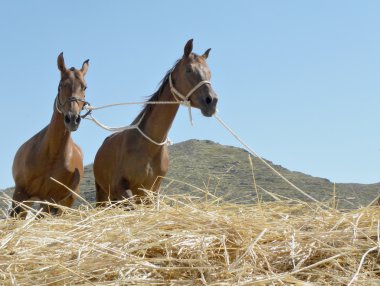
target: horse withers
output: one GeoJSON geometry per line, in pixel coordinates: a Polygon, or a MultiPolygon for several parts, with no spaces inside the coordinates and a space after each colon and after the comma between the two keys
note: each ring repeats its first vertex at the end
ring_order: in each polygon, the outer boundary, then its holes
{"type": "Polygon", "coordinates": [[[184,47],[184,54],[167,73],[157,91],[152,95],[143,109],[131,125],[139,128],[129,129],[115,133],[105,139],[96,155],[94,163],[94,171],[96,191],[96,200],[98,205],[103,205],[107,202],[115,202],[133,198],[138,204],[146,194],[145,189],[156,193],[159,189],[162,177],[166,175],[169,165],[168,147],[165,143],[170,128],[178,110],[179,104],[185,102],[193,107],[200,109],[203,115],[209,117],[215,113],[218,99],[210,83],[211,73],[206,61],[209,55],[210,49],[200,56],[192,52],[193,40],[189,40],[184,47]],[[155,102],[169,102],[178,104],[148,104],[155,102]]]}
{"type": "MultiPolygon", "coordinates": [[[[71,132],[76,131],[81,123],[81,113],[86,103],[85,98],[86,82],[84,78],[88,70],[89,60],[84,61],[81,69],[66,68],[64,60],[63,53],[58,56],[57,62],[61,77],[58,88],[58,93],[54,101],[53,114],[50,122],[47,126],[24,143],[18,150],[14,159],[12,170],[15,186],[10,216],[25,218],[27,207],[32,205],[34,201],[39,201],[58,204],[67,207],[71,207],[76,196],[65,187],[66,186],[75,192],[79,192],[79,185],[83,172],[83,155],[81,149],[74,142],[71,137],[71,132]],[[51,180],[51,177],[63,184],[63,186],[51,180]]],[[[48,204],[41,203],[44,212],[51,212],[55,208],[50,208],[48,204]]]]}

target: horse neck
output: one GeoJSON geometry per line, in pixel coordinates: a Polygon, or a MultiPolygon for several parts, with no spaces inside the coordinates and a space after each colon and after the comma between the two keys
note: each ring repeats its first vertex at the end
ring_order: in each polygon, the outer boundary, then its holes
{"type": "MultiPolygon", "coordinates": [[[[167,136],[177,112],[180,104],[152,104],[154,105],[147,109],[150,111],[143,114],[143,118],[139,127],[146,135],[152,139],[157,142],[162,142],[166,140],[167,136]]],[[[170,90],[168,82],[166,82],[161,92],[158,97],[158,101],[166,101],[175,102],[174,96],[172,94],[170,90]]],[[[152,143],[149,144],[153,145],[152,143]]]]}
{"type": "Polygon", "coordinates": [[[66,128],[64,124],[63,114],[58,112],[54,106],[54,111],[50,123],[47,127],[47,131],[45,135],[45,142],[48,148],[49,154],[54,155],[58,154],[64,150],[67,145],[71,141],[70,132],[66,128]]]}

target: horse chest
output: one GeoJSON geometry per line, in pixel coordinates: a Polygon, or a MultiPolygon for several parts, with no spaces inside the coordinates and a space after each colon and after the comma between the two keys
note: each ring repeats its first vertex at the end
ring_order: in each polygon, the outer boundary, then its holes
{"type": "Polygon", "coordinates": [[[136,162],[134,173],[133,177],[134,177],[136,181],[143,181],[153,179],[156,173],[157,174],[159,170],[157,168],[152,162],[150,159],[149,161],[141,162],[136,162]]]}
{"type": "Polygon", "coordinates": [[[148,185],[152,183],[156,180],[157,176],[162,176],[166,174],[167,168],[165,168],[165,164],[162,164],[163,160],[166,161],[166,160],[162,154],[158,154],[158,156],[141,158],[135,158],[135,160],[131,160],[132,165],[130,170],[134,170],[130,177],[136,183],[144,184],[148,184],[148,185]]]}
{"type": "Polygon", "coordinates": [[[43,172],[37,173],[33,176],[35,178],[31,182],[29,188],[35,192],[40,192],[44,189],[44,192],[50,192],[51,190],[55,190],[61,188],[58,184],[51,179],[52,178],[60,182],[70,188],[76,188],[79,183],[81,175],[81,170],[78,168],[71,169],[60,166],[53,166],[49,169],[47,169],[43,172]]]}
{"type": "Polygon", "coordinates": [[[45,175],[44,177],[48,178],[49,177],[66,178],[70,177],[75,171],[81,169],[82,165],[75,162],[71,156],[70,157],[66,157],[53,159],[48,160],[41,173],[41,175],[45,175]]]}
{"type": "Polygon", "coordinates": [[[72,150],[68,156],[56,156],[50,159],[49,156],[39,157],[39,159],[29,160],[28,166],[25,170],[26,180],[28,182],[25,187],[29,194],[38,196],[42,199],[47,196],[53,198],[57,196],[59,197],[68,191],[50,178],[53,178],[71,189],[75,189],[78,187],[81,175],[83,172],[83,166],[80,160],[77,162],[72,150]]]}

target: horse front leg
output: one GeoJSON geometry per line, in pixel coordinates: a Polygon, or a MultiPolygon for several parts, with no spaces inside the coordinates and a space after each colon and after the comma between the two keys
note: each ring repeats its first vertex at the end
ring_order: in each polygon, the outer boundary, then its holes
{"type": "Polygon", "coordinates": [[[132,190],[130,189],[120,189],[118,192],[118,196],[117,201],[121,201],[123,206],[125,206],[127,210],[132,210],[134,209],[134,205],[138,202],[136,202],[136,198],[133,194],[132,190]]]}
{"type": "MultiPolygon", "coordinates": [[[[59,207],[61,206],[65,207],[72,208],[73,205],[75,200],[75,194],[70,193],[69,194],[58,202],[51,199],[45,202],[41,202],[40,204],[40,208],[41,208],[43,213],[53,215],[62,215],[63,211],[63,208],[59,207]]],[[[75,190],[75,193],[79,193],[79,187],[75,190]]]]}
{"type": "Polygon", "coordinates": [[[107,203],[111,201],[110,193],[110,189],[109,191],[104,190],[95,180],[96,198],[96,207],[104,207],[108,204],[107,203]]]}
{"type": "MultiPolygon", "coordinates": [[[[59,205],[63,206],[64,207],[72,208],[73,205],[75,200],[74,196],[76,196],[73,194],[71,194],[65,198],[61,201],[60,200],[59,205]]],[[[59,207],[54,207],[52,210],[52,214],[58,215],[62,215],[63,211],[63,209],[59,207]]],[[[79,189],[78,187],[76,191],[75,189],[75,193],[79,193],[79,189]]]]}
{"type": "Polygon", "coordinates": [[[25,207],[31,207],[33,203],[34,202],[25,202],[30,199],[30,196],[26,193],[25,189],[22,188],[16,185],[13,195],[11,208],[9,211],[9,216],[14,218],[18,218],[25,219],[27,214],[28,208],[25,207]]]}
{"type": "Polygon", "coordinates": [[[112,192],[114,196],[113,196],[112,200],[118,201],[122,201],[124,206],[129,210],[131,210],[135,207],[132,206],[136,204],[136,197],[131,188],[131,184],[130,183],[127,179],[123,178],[124,179],[121,179],[119,183],[113,192],[112,192]]]}

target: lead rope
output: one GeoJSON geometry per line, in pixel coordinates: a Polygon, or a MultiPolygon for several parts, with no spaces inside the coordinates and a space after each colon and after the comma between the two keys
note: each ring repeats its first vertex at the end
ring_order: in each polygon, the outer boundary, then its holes
{"type": "Polygon", "coordinates": [[[204,84],[208,84],[212,85],[210,81],[202,81],[200,82],[188,92],[186,96],[182,95],[174,86],[171,77],[171,72],[169,75],[169,80],[170,90],[174,97],[177,102],[169,101],[143,102],[135,102],[119,103],[106,105],[99,107],[95,107],[88,105],[83,106],[87,112],[81,117],[93,121],[97,125],[102,128],[108,131],[114,132],[118,132],[133,129],[137,129],[141,135],[155,145],[162,146],[166,144],[170,145],[173,143],[167,138],[162,142],[158,142],[152,139],[139,128],[139,124],[140,124],[145,114],[142,115],[140,119],[136,124],[132,125],[125,126],[119,127],[110,127],[103,124],[93,117],[91,111],[116,106],[128,105],[143,104],[177,104],[185,106],[188,108],[189,118],[191,124],[193,127],[193,122],[192,118],[190,97],[198,88],[204,84]]]}
{"type": "Polygon", "coordinates": [[[139,126],[143,119],[145,114],[142,115],[140,119],[136,124],[132,125],[117,127],[111,127],[103,124],[92,115],[92,111],[111,107],[116,106],[130,105],[149,104],[159,104],[157,105],[164,104],[181,104],[180,102],[166,101],[159,101],[153,102],[135,102],[119,103],[106,105],[98,107],[94,107],[90,105],[86,105],[85,108],[87,112],[82,118],[84,118],[94,122],[97,125],[105,130],[113,132],[120,132],[126,130],[130,130],[134,129],[138,130],[141,135],[149,141],[154,144],[158,146],[168,145],[172,145],[172,141],[167,137],[163,142],[157,142],[151,138],[141,130],[139,126]]]}
{"type": "Polygon", "coordinates": [[[142,115],[140,119],[136,124],[127,126],[119,127],[110,127],[103,124],[94,118],[92,114],[88,114],[89,118],[85,118],[92,121],[97,125],[102,128],[108,131],[115,132],[120,132],[126,130],[130,130],[134,129],[138,130],[141,135],[149,141],[154,144],[158,146],[168,145],[172,145],[170,139],[166,138],[163,142],[158,142],[154,140],[147,135],[139,128],[139,124],[141,123],[143,119],[145,114],[142,115]]]}
{"type": "MultiPolygon", "coordinates": [[[[87,111],[86,116],[91,117],[86,119],[93,121],[97,125],[102,128],[109,131],[117,132],[129,129],[137,129],[141,135],[152,143],[161,146],[173,143],[167,138],[162,142],[157,142],[145,134],[138,126],[141,122],[144,116],[144,114],[137,123],[133,125],[121,127],[110,127],[103,124],[94,118],[90,111],[97,110],[107,108],[115,106],[132,105],[139,104],[179,104],[189,106],[186,102],[190,102],[172,86],[171,76],[169,76],[169,81],[173,95],[175,94],[176,102],[169,101],[145,102],[136,102],[118,103],[106,105],[99,107],[95,107],[88,105],[84,106],[87,111]],[[179,101],[176,97],[177,96],[184,100],[183,102],[179,101]]],[[[319,204],[324,205],[313,197],[308,194],[291,182],[262,158],[251,148],[216,114],[214,114],[215,119],[240,143],[254,156],[258,158],[262,162],[272,171],[287,183],[294,188],[299,192],[311,200],[319,204]]],[[[203,84],[211,82],[201,82],[188,93],[187,97],[192,94],[195,90],[197,88],[203,84]]],[[[189,112],[191,122],[191,108],[189,112]]]]}
{"type": "Polygon", "coordinates": [[[291,182],[262,158],[251,148],[229,127],[227,125],[217,114],[214,114],[214,116],[219,123],[228,131],[229,131],[231,135],[237,139],[237,141],[241,143],[250,153],[256,157],[262,162],[271,170],[287,183],[298,191],[305,196],[316,203],[324,205],[324,204],[319,201],[305,192],[301,189],[291,182]]]}

